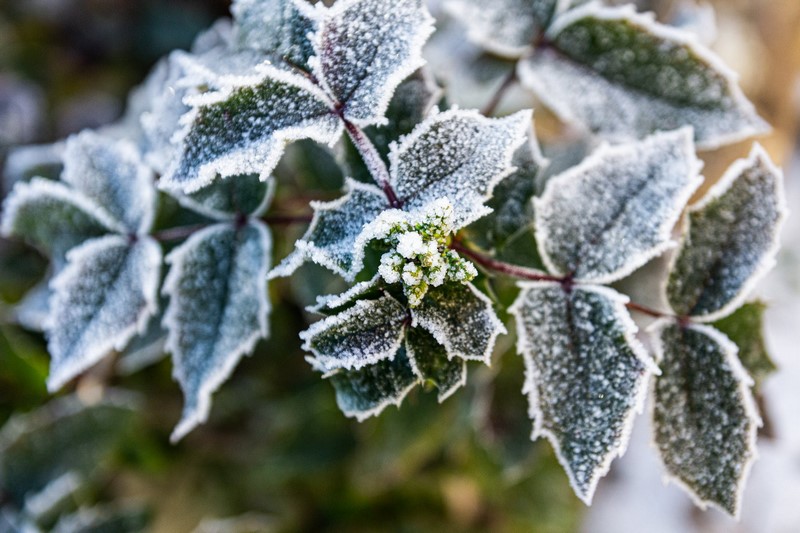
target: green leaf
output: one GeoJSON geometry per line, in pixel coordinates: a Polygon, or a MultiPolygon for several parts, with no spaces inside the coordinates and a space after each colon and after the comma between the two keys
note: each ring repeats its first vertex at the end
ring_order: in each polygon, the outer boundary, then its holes
{"type": "Polygon", "coordinates": [[[210,184],[189,195],[178,195],[177,198],[180,203],[191,210],[213,219],[223,221],[235,220],[238,215],[260,216],[268,207],[271,201],[274,189],[274,179],[262,181],[256,173],[238,176],[218,177],[210,184]]]}
{"type": "Polygon", "coordinates": [[[162,323],[168,332],[166,348],[173,355],[174,373],[184,392],[185,404],[182,417],[171,437],[173,442],[179,440],[209,416],[212,395],[231,374],[242,357],[252,352],[257,342],[268,335],[268,316],[270,309],[267,293],[267,276],[271,254],[271,237],[267,228],[261,222],[252,221],[242,227],[227,223],[217,224],[196,233],[167,257],[171,269],[164,283],[163,293],[171,298],[162,323]]]}
{"type": "Polygon", "coordinates": [[[738,356],[750,376],[754,379],[756,391],[765,379],[779,369],[771,358],[766,348],[763,332],[764,313],[767,307],[765,303],[757,301],[744,304],[730,315],[713,323],[714,328],[720,331],[738,346],[738,356]]]}
{"type": "Polygon", "coordinates": [[[736,83],[736,76],[710,51],[698,43],[691,34],[656,23],[651,15],[636,14],[632,6],[605,7],[598,3],[590,3],[559,16],[546,32],[546,44],[519,62],[518,74],[522,83],[535,92],[539,99],[565,121],[578,123],[599,135],[617,140],[640,138],[655,131],[671,130],[688,125],[693,126],[696,141],[701,148],[710,149],[768,131],[769,127],[757,114],[736,83]]]}
{"type": "Polygon", "coordinates": [[[787,212],[783,189],[783,175],[760,146],[755,144],[749,158],[736,161],[700,202],[690,208],[687,220],[688,228],[681,247],[671,266],[666,292],[671,307],[679,315],[692,316],[701,321],[710,322],[728,315],[742,303],[756,282],[774,265],[780,229],[787,212]]]}
{"type": "Polygon", "coordinates": [[[446,349],[425,329],[415,327],[409,329],[406,335],[405,347],[410,366],[417,377],[422,383],[434,385],[438,390],[438,399],[441,403],[459,388],[465,385],[467,376],[466,367],[466,361],[458,357],[454,358],[449,357],[446,349]]]}
{"type": "Polygon", "coordinates": [[[721,333],[708,326],[682,326],[664,322],[657,329],[657,359],[662,371],[655,384],[654,426],[655,441],[666,469],[677,484],[686,490],[702,508],[711,503],[735,517],[739,514],[742,490],[750,467],[756,456],[756,435],[760,421],[750,390],[751,381],[738,359],[736,346],[721,333]]]}
{"type": "Polygon", "coordinates": [[[235,39],[240,47],[256,50],[273,55],[301,68],[307,68],[308,60],[313,54],[313,48],[308,36],[316,29],[313,7],[304,0],[235,0],[231,8],[235,23],[235,39]]]}
{"type": "Polygon", "coordinates": [[[627,298],[607,288],[591,286],[577,286],[568,291],[559,284],[547,282],[520,282],[522,291],[510,311],[516,318],[518,336],[517,349],[524,358],[526,366],[526,382],[523,392],[529,396],[529,415],[533,420],[533,440],[543,435],[550,441],[568,475],[573,488],[580,499],[590,504],[598,482],[607,472],[613,459],[624,454],[635,415],[643,406],[648,375],[656,369],[635,336],[637,329],[625,307],[627,298]]]}

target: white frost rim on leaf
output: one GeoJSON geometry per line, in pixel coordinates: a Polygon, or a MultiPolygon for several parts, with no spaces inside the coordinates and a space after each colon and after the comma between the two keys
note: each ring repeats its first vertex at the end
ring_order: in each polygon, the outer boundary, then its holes
{"type": "MultiPolygon", "coordinates": [[[[442,403],[455,393],[458,389],[466,385],[467,381],[467,373],[466,360],[461,360],[461,378],[448,389],[438,389],[438,382],[437,385],[438,392],[437,397],[438,403],[442,403]]],[[[419,382],[423,382],[425,377],[418,367],[416,360],[416,355],[406,337],[406,351],[409,363],[410,366],[414,375],[418,378],[419,382]]]]}
{"type": "Polygon", "coordinates": [[[532,45],[518,46],[509,46],[495,39],[493,35],[484,26],[483,21],[476,21],[469,17],[467,9],[464,5],[464,0],[446,0],[443,6],[444,10],[452,17],[459,21],[467,30],[467,36],[470,41],[480,47],[496,55],[509,59],[517,59],[523,56],[526,52],[532,48],[532,45]]]}
{"type": "MultiPolygon", "coordinates": [[[[383,81],[384,92],[370,118],[362,119],[356,119],[345,116],[348,121],[360,127],[366,127],[372,125],[384,125],[388,124],[385,114],[397,87],[404,80],[427,63],[422,54],[422,50],[428,39],[435,31],[435,20],[428,11],[424,1],[418,0],[395,0],[394,5],[418,3],[421,19],[417,27],[417,31],[408,43],[409,57],[402,63],[393,65],[391,75],[383,81]]],[[[322,43],[322,37],[328,24],[365,0],[338,0],[334,5],[328,8],[321,1],[315,5],[317,13],[311,18],[319,23],[315,34],[309,35],[315,55],[309,58],[308,63],[321,86],[327,93],[329,98],[334,98],[333,93],[322,71],[321,59],[324,54],[322,43]]],[[[348,102],[341,102],[345,107],[348,102]]]]}
{"type": "Polygon", "coordinates": [[[673,199],[673,208],[663,220],[658,235],[661,244],[630,258],[627,263],[615,271],[604,276],[582,278],[578,281],[601,285],[612,283],[629,275],[652,259],[675,247],[676,243],[672,239],[672,231],[682,214],[685,206],[699,186],[704,182],[700,174],[704,163],[697,158],[694,150],[693,129],[690,125],[677,130],[655,133],[642,140],[620,145],[611,145],[604,142],[596,150],[577,165],[548,180],[542,196],[533,198],[535,221],[534,225],[538,250],[543,263],[551,274],[562,276],[569,274],[558,269],[549,255],[545,245],[551,238],[546,225],[540,219],[543,209],[553,196],[557,194],[563,183],[575,179],[598,163],[603,162],[605,158],[638,153],[654,145],[671,143],[679,139],[691,161],[689,179],[683,189],[673,199]]]}
{"type": "MultiPolygon", "coordinates": [[[[698,149],[711,150],[755,136],[769,133],[772,129],[758,114],[754,106],[745,96],[738,83],[739,75],[724,63],[718,56],[704,45],[695,34],[685,30],[664,25],[656,21],[653,12],[637,13],[633,5],[607,6],[598,1],[594,1],[564,12],[557,16],[546,31],[546,35],[549,40],[554,40],[562,30],[583,18],[594,18],[602,20],[622,20],[642,29],[655,37],[671,41],[678,45],[686,46],[693,54],[726,79],[729,92],[734,103],[744,114],[752,117],[754,124],[738,133],[732,133],[728,135],[718,135],[714,138],[697,143],[698,149]]],[[[522,67],[525,63],[524,57],[518,64],[518,74],[542,102],[565,122],[582,124],[582,122],[557,96],[546,91],[536,82],[536,76],[527,76],[522,67]]]]}
{"type": "Polygon", "coordinates": [[[356,410],[344,409],[339,405],[340,409],[345,416],[351,418],[355,418],[359,423],[371,417],[377,416],[390,405],[393,405],[399,409],[406,396],[418,385],[417,381],[412,383],[397,393],[394,397],[390,396],[386,398],[377,405],[371,409],[365,410],[356,410]]]}
{"type": "Polygon", "coordinates": [[[65,296],[65,290],[73,281],[81,276],[81,265],[98,252],[106,248],[127,246],[138,247],[145,247],[150,260],[158,265],[143,282],[142,291],[146,303],[139,312],[134,323],[120,331],[116,336],[104,339],[94,345],[82,359],[79,364],[61,365],[57,371],[51,367],[46,386],[50,392],[55,392],[70,380],[96,363],[112,350],[122,351],[133,337],[145,332],[150,318],[158,312],[158,286],[160,281],[161,249],[159,244],[150,237],[142,236],[134,245],[129,245],[127,238],[119,235],[108,235],[89,240],[71,249],[67,255],[67,264],[62,271],[51,280],[50,285],[52,292],[49,315],[45,322],[45,329],[48,333],[59,326],[58,319],[54,314],[54,301],[65,296]]]}
{"type": "Polygon", "coordinates": [[[340,294],[334,295],[317,296],[315,305],[306,306],[306,311],[312,313],[319,313],[326,309],[331,310],[351,302],[356,298],[378,287],[381,281],[381,276],[377,273],[371,280],[360,282],[356,284],[346,291],[340,294]]]}
{"type": "Polygon", "coordinates": [[[81,210],[111,232],[116,232],[122,234],[126,233],[125,227],[105,210],[79,191],[67,187],[62,183],[39,177],[35,177],[29,182],[18,182],[4,202],[2,220],[0,224],[0,232],[7,237],[13,235],[13,228],[20,211],[26,203],[38,200],[43,197],[50,197],[71,205],[81,210]]]}
{"type": "MultiPolygon", "coordinates": [[[[705,335],[720,345],[725,354],[725,361],[734,376],[738,381],[739,394],[747,416],[753,423],[747,438],[747,444],[748,458],[742,468],[742,472],[737,483],[736,490],[735,506],[736,512],[732,517],[738,521],[740,516],[743,493],[753,465],[759,457],[757,446],[757,438],[758,428],[764,426],[750,388],[755,384],[752,378],[747,372],[738,356],[739,348],[726,335],[711,326],[694,324],[687,327],[705,335]]],[[[655,440],[655,427],[653,427],[650,441],[651,447],[655,450],[664,471],[662,476],[664,484],[673,483],[687,493],[697,507],[705,511],[709,505],[727,514],[729,512],[712,500],[704,500],[690,487],[679,478],[671,474],[662,460],[658,445],[655,440]]],[[[650,325],[646,330],[651,336],[656,359],[659,363],[663,359],[664,349],[662,337],[663,329],[675,323],[672,319],[662,318],[650,325]]],[[[650,420],[654,419],[655,400],[650,405],[650,420]]],[[[655,389],[655,379],[650,387],[655,389]]]]}
{"type": "MultiPolygon", "coordinates": [[[[747,170],[754,167],[763,166],[774,176],[775,186],[774,192],[777,204],[778,218],[774,226],[772,243],[762,256],[761,260],[748,280],[742,286],[738,294],[731,299],[729,303],[716,312],[700,316],[692,316],[693,320],[705,323],[715,322],[729,315],[743,304],[756,285],[776,265],[776,257],[780,249],[780,235],[785,221],[789,214],[783,183],[784,177],[782,170],[775,165],[763,147],[758,143],[754,143],[749,156],[734,162],[723,175],[696,204],[689,207],[684,218],[685,233],[681,246],[687,244],[691,229],[690,214],[703,210],[711,203],[725,194],[739,177],[747,170]]],[[[680,248],[673,256],[667,271],[672,272],[680,254],[680,248]]],[[[662,282],[662,295],[666,295],[669,275],[662,282]]],[[[668,302],[668,298],[664,296],[664,301],[668,302]]]]}
{"type": "Polygon", "coordinates": [[[428,320],[417,310],[411,307],[412,327],[421,327],[428,331],[445,349],[449,360],[456,358],[483,362],[486,366],[491,366],[491,359],[497,339],[502,334],[507,334],[507,330],[494,311],[493,301],[471,283],[463,283],[485,306],[485,310],[491,311],[488,323],[492,330],[489,336],[486,348],[481,355],[472,355],[460,352],[456,350],[450,337],[433,321],[428,320]]]}
{"type": "MultiPolygon", "coordinates": [[[[170,436],[170,442],[176,443],[197,426],[207,421],[210,411],[212,396],[231,375],[243,356],[250,354],[259,340],[268,336],[268,317],[270,310],[270,303],[267,296],[267,273],[269,269],[271,242],[269,231],[260,221],[250,221],[246,226],[258,230],[265,259],[257,276],[259,307],[263,310],[259,314],[259,328],[249,336],[241,339],[239,344],[224,361],[218,372],[204,381],[197,394],[197,407],[192,411],[183,413],[182,417],[170,436]]],[[[187,255],[213,234],[230,231],[232,225],[225,223],[219,223],[199,231],[166,257],[166,261],[171,267],[163,285],[162,294],[169,297],[170,301],[163,318],[162,326],[168,333],[164,349],[173,356],[173,378],[180,383],[180,377],[177,370],[183,355],[179,348],[179,325],[177,321],[179,308],[175,298],[187,255]]]]}
{"type": "Polygon", "coordinates": [[[524,304],[528,291],[543,289],[564,289],[558,282],[518,282],[521,292],[508,311],[515,317],[518,338],[517,343],[517,351],[526,361],[526,371],[525,384],[521,392],[529,398],[529,417],[533,422],[531,441],[543,436],[551,443],[558,460],[568,477],[575,494],[587,505],[591,505],[594,493],[600,480],[607,474],[614,459],[623,456],[626,451],[636,416],[643,412],[649,386],[650,375],[660,375],[660,371],[636,336],[638,328],[626,308],[629,298],[607,287],[588,285],[577,286],[572,289],[596,293],[610,300],[614,305],[616,317],[623,329],[625,341],[635,356],[644,366],[645,370],[635,393],[635,407],[630,410],[623,423],[619,446],[609,451],[600,465],[595,470],[586,492],[582,491],[575,479],[568,461],[563,455],[557,435],[543,427],[543,416],[539,405],[541,403],[535,383],[541,378],[536,372],[535,365],[528,359],[533,345],[527,333],[522,316],[524,304]]]}
{"type": "Polygon", "coordinates": [[[377,304],[388,300],[400,311],[404,312],[404,307],[390,295],[386,294],[378,300],[357,300],[354,306],[338,314],[316,322],[307,329],[299,334],[300,339],[304,341],[301,347],[304,351],[311,352],[314,356],[311,361],[312,365],[318,370],[325,372],[330,372],[338,369],[357,370],[384,360],[393,360],[397,351],[402,345],[405,334],[404,328],[398,325],[396,337],[389,348],[365,358],[354,357],[344,358],[331,357],[323,354],[312,348],[311,344],[313,337],[332,327],[349,322],[352,318],[371,313],[372,308],[377,304]]]}

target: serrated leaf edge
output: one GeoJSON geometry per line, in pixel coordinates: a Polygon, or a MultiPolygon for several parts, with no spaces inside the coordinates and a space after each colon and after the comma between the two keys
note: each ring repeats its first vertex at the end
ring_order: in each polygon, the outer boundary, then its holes
{"type": "MultiPolygon", "coordinates": [[[[459,380],[448,389],[443,390],[438,388],[437,401],[441,404],[456,392],[460,388],[466,385],[467,381],[467,371],[466,360],[461,360],[461,376],[459,380]]],[[[425,377],[418,367],[416,360],[416,356],[410,344],[406,341],[406,351],[411,369],[414,374],[418,379],[417,384],[424,382],[425,377]]]]}
{"type": "Polygon", "coordinates": [[[346,291],[342,293],[334,295],[317,296],[316,303],[305,308],[307,312],[314,313],[319,313],[326,309],[331,310],[351,302],[354,298],[379,286],[381,281],[381,276],[377,274],[370,280],[357,283],[346,291]]]}

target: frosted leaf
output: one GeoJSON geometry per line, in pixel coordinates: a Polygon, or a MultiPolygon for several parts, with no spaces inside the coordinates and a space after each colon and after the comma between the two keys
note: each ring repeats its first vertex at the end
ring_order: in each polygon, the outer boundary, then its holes
{"type": "Polygon", "coordinates": [[[470,39],[490,51],[502,56],[512,58],[520,57],[533,45],[536,38],[546,29],[555,13],[559,0],[446,0],[445,7],[450,13],[467,27],[470,39]]]}
{"type": "Polygon", "coordinates": [[[490,210],[482,204],[490,198],[495,185],[515,169],[510,165],[515,152],[523,142],[532,120],[530,111],[523,111],[502,119],[485,118],[477,112],[456,109],[434,115],[416,127],[413,132],[393,147],[390,154],[392,187],[402,202],[404,211],[412,211],[441,198],[447,198],[454,207],[454,228],[458,229],[483,216],[490,210]]]}
{"type": "Polygon", "coordinates": [[[142,163],[141,156],[133,145],[126,141],[111,141],[91,131],[84,131],[78,135],[70,137],[67,141],[64,156],[64,170],[61,179],[84,194],[107,211],[124,226],[128,233],[141,234],[148,232],[152,225],[155,213],[156,192],[154,185],[155,177],[147,166],[142,163]]]}
{"type": "Polygon", "coordinates": [[[690,494],[699,506],[704,507],[710,503],[735,516],[739,514],[741,493],[751,465],[756,457],[756,433],[760,422],[749,387],[752,383],[738,360],[736,346],[721,333],[708,326],[682,326],[661,322],[658,333],[657,356],[663,374],[655,381],[653,419],[655,441],[666,469],[673,480],[690,494]]]}
{"type": "Polygon", "coordinates": [[[764,337],[764,314],[767,308],[766,304],[760,301],[755,301],[743,305],[730,315],[718,321],[713,323],[713,327],[728,337],[738,347],[738,357],[747,372],[754,379],[756,392],[767,377],[778,370],[777,366],[768,353],[764,337]]]}
{"type": "Polygon", "coordinates": [[[35,177],[44,177],[56,180],[60,175],[63,168],[63,154],[64,146],[62,142],[52,144],[32,145],[21,146],[12,148],[8,151],[2,171],[4,190],[9,191],[18,181],[28,181],[35,177]]]}
{"type": "Polygon", "coordinates": [[[236,22],[236,40],[240,46],[274,55],[302,68],[306,67],[309,58],[314,52],[308,35],[316,30],[313,8],[304,0],[236,0],[230,8],[236,22]]]}
{"type": "Polygon", "coordinates": [[[121,350],[138,333],[142,333],[150,318],[157,310],[157,297],[162,257],[159,245],[153,239],[142,237],[132,244],[126,237],[111,235],[90,240],[72,250],[67,254],[68,265],[52,280],[51,314],[47,322],[48,350],[52,357],[50,372],[47,383],[49,391],[56,391],[67,382],[96,363],[112,350],[121,350]]]}
{"type": "Polygon", "coordinates": [[[410,365],[416,376],[424,383],[433,384],[438,390],[438,399],[441,403],[459,388],[465,385],[467,376],[466,369],[466,361],[459,358],[449,358],[447,351],[429,332],[424,329],[415,327],[408,330],[405,345],[410,365]]]}
{"type": "Polygon", "coordinates": [[[274,189],[274,181],[272,177],[263,182],[256,173],[237,176],[218,177],[212,183],[188,195],[175,195],[181,204],[191,210],[216,220],[233,220],[239,215],[259,216],[269,207],[274,189]]]}
{"type": "Polygon", "coordinates": [[[559,283],[520,283],[522,291],[509,311],[516,317],[519,353],[525,358],[526,382],[523,392],[529,396],[529,413],[533,421],[533,440],[543,435],[551,442],[576,494],[586,503],[590,504],[598,482],[607,472],[613,459],[624,454],[635,414],[643,408],[647,377],[654,366],[635,336],[637,329],[625,307],[627,298],[607,288],[588,286],[577,286],[566,292],[559,283]]]}
{"type": "Polygon", "coordinates": [[[17,323],[27,329],[40,332],[44,330],[45,325],[49,312],[49,302],[51,295],[49,287],[50,276],[48,275],[44,280],[29,290],[21,301],[15,304],[13,311],[14,317],[17,323]]]}
{"type": "Polygon", "coordinates": [[[310,226],[302,239],[295,243],[295,250],[270,273],[271,278],[290,275],[307,260],[323,266],[350,280],[361,270],[363,263],[363,245],[357,247],[357,242],[366,224],[370,223],[382,212],[388,208],[388,202],[381,189],[347,179],[345,196],[331,202],[312,202],[311,206],[314,210],[314,215],[310,226]]]}
{"type": "Polygon", "coordinates": [[[395,89],[407,77],[423,65],[422,47],[434,30],[433,21],[422,0],[397,0],[389,3],[384,0],[342,0],[327,9],[318,4],[319,28],[313,42],[316,55],[310,61],[314,73],[328,93],[338,104],[345,119],[361,126],[383,123],[385,113],[395,89]]]}
{"type": "Polygon", "coordinates": [[[639,138],[658,130],[671,130],[687,125],[693,126],[698,147],[712,148],[768,131],[769,127],[757,114],[736,83],[736,76],[711,52],[698,43],[691,34],[658,24],[648,15],[636,14],[631,6],[612,8],[593,3],[575,9],[557,18],[546,34],[550,45],[538,49],[519,63],[518,73],[521,81],[564,121],[582,124],[592,132],[617,140],[639,138]]]}
{"type": "Polygon", "coordinates": [[[360,421],[372,416],[378,416],[389,404],[399,406],[407,394],[417,383],[417,378],[410,367],[408,358],[403,346],[398,346],[391,359],[385,359],[373,364],[357,370],[348,370],[340,369],[331,374],[330,379],[336,390],[337,404],[346,416],[356,418],[360,421]]]}
{"type": "Polygon", "coordinates": [[[357,283],[342,294],[334,295],[318,296],[315,305],[306,308],[307,311],[317,313],[326,314],[336,310],[342,307],[351,305],[357,300],[380,289],[381,284],[381,277],[377,275],[368,281],[357,283]]]}
{"type": "Polygon", "coordinates": [[[35,177],[31,182],[18,182],[4,203],[1,229],[4,236],[13,236],[23,238],[40,248],[52,257],[56,268],[60,268],[68,251],[86,240],[121,228],[119,222],[115,221],[108,213],[82,194],[68,188],[61,183],[35,177]]]}
{"type": "Polygon", "coordinates": [[[299,335],[304,342],[303,349],[314,354],[313,364],[317,369],[327,372],[337,369],[357,370],[384,360],[392,359],[401,345],[404,331],[403,325],[407,318],[407,311],[400,303],[387,294],[376,300],[357,300],[354,306],[338,314],[317,322],[299,335]]]}
{"type": "Polygon", "coordinates": [[[702,181],[699,172],[701,165],[695,156],[690,127],[674,132],[656,134],[640,142],[611,147],[605,145],[579,165],[550,180],[543,195],[535,200],[537,240],[542,258],[551,272],[597,283],[608,283],[622,278],[672,246],[670,239],[672,229],[679,218],[686,203],[702,181]]]}
{"type": "Polygon", "coordinates": [[[162,323],[168,334],[166,348],[173,355],[174,375],[184,391],[185,401],[182,419],[173,432],[171,441],[177,441],[199,424],[206,420],[210,409],[211,396],[230,375],[242,356],[249,354],[258,340],[267,336],[270,306],[267,297],[267,277],[271,248],[271,236],[262,222],[253,221],[239,228],[232,224],[217,224],[197,232],[166,258],[171,267],[162,292],[171,298],[162,323]]]}
{"type": "Polygon", "coordinates": [[[218,175],[228,176],[240,174],[258,173],[264,180],[272,173],[287,143],[298,139],[309,138],[322,143],[333,143],[339,138],[342,128],[341,121],[333,114],[327,97],[307,79],[263,64],[258,70],[258,75],[233,77],[224,80],[220,91],[199,95],[186,101],[194,107],[182,120],[187,125],[181,141],[179,155],[161,180],[164,187],[181,189],[189,194],[209,183],[218,175]]]}
{"type": "MultiPolygon", "coordinates": [[[[165,348],[167,333],[162,326],[163,312],[152,316],[144,332],[135,337],[120,354],[115,368],[119,374],[125,376],[133,374],[166,358],[167,353],[165,348]]],[[[163,301],[159,306],[162,310],[165,306],[163,301]]]]}
{"type": "Polygon", "coordinates": [[[506,333],[506,329],[495,313],[490,299],[471,284],[449,283],[431,289],[418,307],[411,309],[411,315],[413,319],[413,326],[423,328],[430,332],[439,344],[445,347],[449,359],[457,358],[481,361],[489,365],[497,336],[506,333]]]}
{"type": "Polygon", "coordinates": [[[756,144],[748,158],[737,161],[699,203],[690,208],[688,216],[688,229],[680,250],[672,265],[666,290],[668,300],[673,310],[680,315],[689,315],[704,321],[713,321],[730,313],[743,302],[753,285],[773,266],[779,245],[778,236],[787,211],[784,197],[782,172],[774,166],[762,148],[756,144]]]}

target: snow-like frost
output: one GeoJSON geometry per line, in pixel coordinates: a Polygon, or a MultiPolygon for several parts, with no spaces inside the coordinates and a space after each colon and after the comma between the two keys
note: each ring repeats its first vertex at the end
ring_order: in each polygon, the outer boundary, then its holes
{"type": "Polygon", "coordinates": [[[637,328],[624,306],[628,299],[611,289],[594,286],[576,286],[567,292],[559,283],[541,282],[519,283],[522,292],[509,310],[516,318],[518,336],[517,351],[525,358],[526,380],[523,392],[529,396],[529,413],[534,425],[532,439],[544,436],[551,442],[576,494],[586,503],[590,504],[598,482],[607,472],[613,459],[624,454],[635,415],[642,410],[650,373],[658,371],[635,336],[637,328]]]}
{"type": "Polygon", "coordinates": [[[59,176],[63,165],[63,158],[64,142],[58,142],[52,144],[28,145],[11,148],[8,152],[2,170],[4,190],[9,191],[17,182],[27,181],[36,176],[59,176]]]}
{"type": "Polygon", "coordinates": [[[357,370],[384,360],[393,358],[401,346],[404,333],[403,325],[407,318],[407,312],[404,306],[387,294],[376,300],[357,300],[355,305],[338,314],[317,322],[299,335],[304,342],[303,349],[314,354],[313,365],[321,371],[328,372],[339,369],[357,370]]]}
{"type": "Polygon", "coordinates": [[[219,221],[231,221],[242,215],[257,217],[264,213],[271,203],[275,187],[275,179],[270,177],[266,181],[262,181],[256,173],[237,176],[218,177],[212,183],[191,194],[186,195],[178,193],[174,196],[184,207],[209,218],[219,221]]]}
{"type": "Polygon", "coordinates": [[[506,329],[495,313],[492,302],[489,298],[470,283],[449,283],[430,290],[419,306],[411,309],[411,315],[413,319],[413,326],[425,328],[445,349],[449,359],[477,360],[489,365],[496,340],[499,335],[506,333],[506,329]]]}
{"type": "Polygon", "coordinates": [[[52,358],[47,385],[49,390],[56,391],[67,382],[97,362],[111,350],[121,350],[138,333],[142,333],[150,318],[157,310],[162,253],[158,243],[147,237],[140,237],[132,244],[128,238],[116,235],[106,235],[86,242],[67,253],[67,266],[52,280],[51,287],[53,291],[47,323],[48,350],[52,358]]]}
{"type": "Polygon", "coordinates": [[[230,8],[236,22],[235,31],[235,40],[240,47],[247,48],[276,56],[302,68],[307,68],[308,59],[313,53],[313,48],[308,36],[316,30],[316,25],[314,9],[304,0],[235,0],[230,8]]]}
{"type": "Polygon", "coordinates": [[[267,297],[267,276],[271,253],[271,237],[267,228],[261,222],[253,221],[240,228],[228,223],[216,224],[196,233],[166,258],[171,267],[162,291],[171,298],[162,323],[168,333],[166,350],[172,353],[174,365],[173,373],[184,391],[185,405],[181,420],[170,438],[174,443],[207,418],[211,403],[211,396],[228,377],[243,356],[250,353],[258,340],[267,336],[270,306],[267,297]]]}
{"type": "Polygon", "coordinates": [[[434,30],[434,21],[422,0],[397,0],[389,3],[384,0],[340,0],[329,9],[317,3],[319,27],[313,41],[315,55],[310,61],[313,71],[326,91],[339,105],[345,119],[361,126],[381,123],[395,89],[403,80],[423,65],[422,47],[434,30]]]}
{"type": "Polygon", "coordinates": [[[788,211],[784,195],[782,171],[773,164],[768,155],[759,145],[755,145],[749,157],[735,162],[699,203],[691,207],[687,216],[688,229],[680,250],[672,263],[666,290],[668,300],[673,310],[680,315],[690,315],[701,321],[710,322],[730,314],[743,302],[756,282],[774,266],[779,244],[778,236],[788,211]]]}
{"type": "Polygon", "coordinates": [[[769,127],[758,115],[737,84],[736,75],[691,34],[656,23],[650,15],[636,14],[632,6],[614,8],[592,3],[568,12],[557,18],[546,34],[552,45],[536,50],[519,62],[518,69],[520,80],[563,120],[582,124],[591,131],[616,140],[639,138],[654,131],[675,129],[688,124],[694,127],[695,138],[700,148],[712,148],[769,131],[769,127]]]}
{"type": "Polygon", "coordinates": [[[653,414],[654,440],[670,479],[687,491],[702,509],[711,503],[737,518],[741,505],[742,492],[750,469],[757,456],[756,445],[757,428],[762,425],[750,389],[752,381],[737,358],[737,346],[713,327],[696,325],[685,327],[663,320],[654,325],[657,359],[663,373],[655,380],[653,414]]]}
{"type": "Polygon", "coordinates": [[[306,308],[307,312],[320,313],[324,313],[355,302],[359,298],[378,289],[381,284],[381,279],[379,275],[375,275],[371,280],[357,283],[343,293],[336,295],[332,295],[318,296],[315,305],[306,308]]]}
{"type": "Polygon", "coordinates": [[[413,327],[408,329],[406,335],[405,346],[410,366],[419,380],[432,383],[438,388],[438,399],[440,403],[444,401],[458,389],[466,384],[467,375],[466,366],[466,360],[459,358],[450,358],[446,349],[425,328],[413,327]]]}
{"type": "Polygon", "coordinates": [[[581,164],[550,180],[542,196],[534,200],[537,238],[540,254],[545,264],[552,273],[563,275],[572,274],[576,279],[598,283],[608,283],[622,278],[671,247],[671,232],[692,194],[702,182],[699,172],[702,165],[695,156],[690,127],[673,132],[655,134],[640,142],[617,146],[603,146],[581,164]]]}

